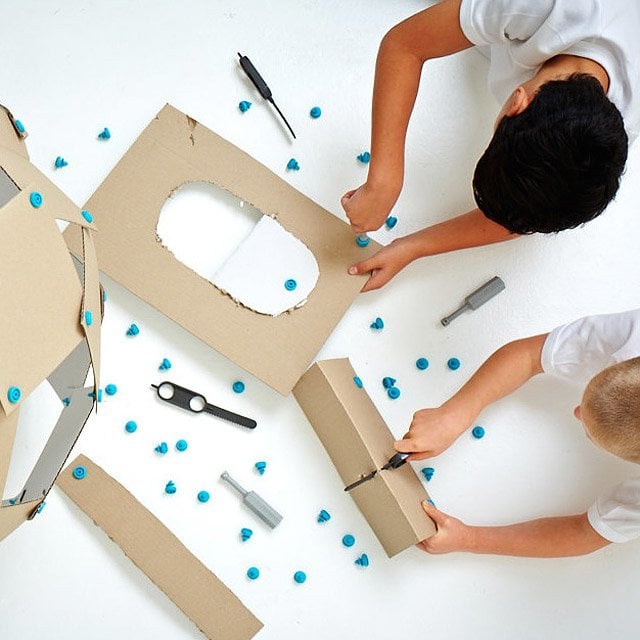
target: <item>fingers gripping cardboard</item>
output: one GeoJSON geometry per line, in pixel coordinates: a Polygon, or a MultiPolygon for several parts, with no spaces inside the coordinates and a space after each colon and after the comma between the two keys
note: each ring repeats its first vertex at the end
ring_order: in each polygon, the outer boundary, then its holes
{"type": "MultiPolygon", "coordinates": [[[[345,486],[375,469],[379,470],[395,452],[393,447],[394,437],[364,389],[354,385],[355,372],[347,358],[316,362],[303,376],[294,389],[294,395],[329,455],[345,486]]],[[[397,469],[378,472],[373,479],[352,490],[350,494],[390,557],[434,534],[436,525],[425,515],[420,503],[429,496],[411,466],[407,464],[397,469]]]]}
{"type": "MultiPolygon", "coordinates": [[[[373,241],[365,250],[357,246],[350,227],[303,195],[250,156],[168,104],[144,131],[87,203],[100,230],[96,242],[100,269],[203,341],[283,394],[288,394],[363,286],[367,276],[351,276],[346,273],[349,265],[370,255],[379,248],[373,241]],[[185,184],[198,181],[213,182],[276,220],[312,251],[320,270],[318,281],[305,306],[272,318],[238,305],[228,296],[180,262],[159,242],[155,231],[162,206],[173,191],[185,184]]],[[[79,254],[81,250],[81,234],[70,227],[65,233],[68,244],[79,254]]]]}

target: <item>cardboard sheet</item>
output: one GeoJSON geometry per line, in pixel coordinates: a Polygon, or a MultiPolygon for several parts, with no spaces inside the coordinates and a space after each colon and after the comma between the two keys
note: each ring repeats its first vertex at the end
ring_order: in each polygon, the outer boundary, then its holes
{"type": "MultiPolygon", "coordinates": [[[[379,470],[396,451],[393,447],[394,437],[365,390],[356,386],[354,380],[355,372],[347,358],[316,362],[300,380],[294,390],[294,395],[329,455],[345,486],[374,470],[379,470]]],[[[374,478],[349,492],[390,557],[428,537],[435,533],[435,525],[425,514],[420,503],[429,496],[409,463],[395,470],[379,471],[374,478]]]]}
{"type": "Polygon", "coordinates": [[[29,202],[29,195],[34,189],[29,186],[0,210],[0,236],[2,243],[0,254],[0,299],[2,307],[0,318],[0,405],[6,415],[16,410],[20,403],[10,403],[7,396],[10,387],[19,387],[23,399],[27,397],[76,346],[83,337],[80,325],[81,304],[83,292],[70,256],[53,216],[49,213],[46,200],[41,209],[34,209],[29,202]]]}
{"type": "Polygon", "coordinates": [[[318,265],[312,253],[300,241],[287,231],[275,220],[264,215],[249,236],[238,246],[236,250],[216,272],[212,279],[213,284],[244,306],[257,312],[272,316],[276,316],[303,305],[315,287],[319,274],[318,265]],[[287,281],[292,281],[295,286],[286,287],[287,281]]]}
{"type": "MultiPolygon", "coordinates": [[[[369,256],[380,247],[373,241],[364,249],[358,247],[350,227],[303,195],[254,159],[183,113],[167,104],[143,132],[85,206],[93,215],[100,232],[95,239],[100,269],[206,343],[283,394],[288,394],[364,285],[368,276],[348,276],[347,269],[351,263],[369,256]],[[242,307],[183,264],[159,242],[155,232],[160,211],[169,195],[181,185],[198,181],[212,182],[273,217],[311,250],[319,266],[320,274],[316,285],[306,304],[294,312],[268,317],[242,307]]],[[[78,256],[82,252],[80,230],[69,227],[65,233],[68,244],[78,256]]]]}
{"type": "Polygon", "coordinates": [[[80,455],[59,476],[57,484],[77,506],[103,530],[124,552],[200,629],[210,640],[245,640],[253,637],[264,626],[222,582],[185,547],[160,521],[136,500],[127,490],[87,457],[80,455]],[[76,480],[71,473],[78,464],[84,466],[87,473],[84,479],[76,480]]]}

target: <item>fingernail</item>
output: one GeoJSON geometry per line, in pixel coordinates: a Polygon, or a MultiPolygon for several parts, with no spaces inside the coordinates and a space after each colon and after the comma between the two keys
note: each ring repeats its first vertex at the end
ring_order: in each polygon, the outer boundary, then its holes
{"type": "Polygon", "coordinates": [[[357,267],[353,266],[352,266],[348,269],[348,273],[351,275],[357,275],[358,272],[357,267]]]}

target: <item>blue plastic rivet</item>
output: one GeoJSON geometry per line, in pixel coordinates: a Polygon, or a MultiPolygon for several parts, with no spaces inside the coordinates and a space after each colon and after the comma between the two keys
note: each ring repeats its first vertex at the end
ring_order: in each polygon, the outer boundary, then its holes
{"type": "Polygon", "coordinates": [[[107,384],[104,390],[107,395],[112,396],[116,394],[118,389],[116,385],[114,384],[107,384]]]}
{"type": "Polygon", "coordinates": [[[477,439],[481,439],[485,435],[485,431],[483,427],[481,426],[476,426],[472,429],[472,433],[473,437],[477,439]]]}
{"type": "Polygon", "coordinates": [[[188,448],[188,444],[186,440],[182,439],[181,439],[177,441],[175,446],[178,451],[184,451],[188,448]]]}
{"type": "Polygon", "coordinates": [[[304,571],[296,571],[293,577],[294,581],[298,584],[302,584],[306,581],[307,577],[304,571]]]}
{"type": "Polygon", "coordinates": [[[250,539],[253,534],[252,530],[248,528],[242,528],[240,533],[242,541],[245,542],[250,539]]]}
{"type": "Polygon", "coordinates": [[[245,384],[241,381],[238,380],[233,383],[232,388],[235,393],[239,394],[244,392],[245,388],[245,384]]]}
{"type": "Polygon", "coordinates": [[[172,366],[172,364],[170,360],[166,358],[164,358],[160,364],[158,369],[162,371],[170,369],[172,366]]]}
{"type": "Polygon", "coordinates": [[[128,421],[125,425],[125,430],[129,433],[134,433],[137,429],[137,424],[135,421],[131,420],[132,421],[128,421]]]}
{"type": "Polygon", "coordinates": [[[99,132],[98,137],[99,139],[106,140],[110,139],[111,135],[110,131],[106,126],[100,134],[99,132]]]}
{"type": "MultiPolygon", "coordinates": [[[[98,390],[97,399],[98,402],[102,402],[103,391],[100,387],[98,390]]],[[[95,399],[96,395],[94,392],[87,393],[88,397],[91,397],[95,399]]]]}
{"type": "Polygon", "coordinates": [[[208,502],[210,498],[210,495],[208,491],[202,490],[197,494],[197,498],[199,502],[204,503],[208,502]]]}
{"type": "Polygon", "coordinates": [[[430,498],[429,497],[426,501],[426,502],[435,507],[436,507],[435,502],[430,498]]]}
{"type": "Polygon", "coordinates": [[[88,211],[86,210],[82,210],[81,213],[82,217],[89,223],[91,223],[93,222],[93,218],[92,214],[88,211]]]}
{"type": "Polygon", "coordinates": [[[395,385],[396,381],[394,378],[388,376],[383,378],[382,383],[382,384],[385,389],[389,389],[395,385]]]}
{"type": "Polygon", "coordinates": [[[62,400],[64,406],[69,406],[70,404],[70,398],[68,397],[64,397],[62,400]]]}
{"type": "Polygon", "coordinates": [[[16,386],[11,386],[7,392],[7,397],[10,403],[14,404],[20,401],[21,395],[21,389],[16,386]]]}
{"type": "Polygon", "coordinates": [[[241,112],[244,113],[249,110],[252,105],[252,103],[248,101],[244,100],[240,102],[239,101],[238,107],[241,112]]]}
{"type": "Polygon", "coordinates": [[[355,385],[359,388],[363,388],[363,383],[361,379],[357,376],[354,376],[353,380],[354,380],[355,385]]]}
{"type": "Polygon", "coordinates": [[[401,394],[400,390],[396,387],[394,386],[387,389],[387,395],[392,399],[397,399],[401,394]]]}
{"type": "Polygon", "coordinates": [[[361,556],[356,559],[354,563],[359,566],[365,567],[365,568],[369,566],[369,560],[367,554],[363,553],[361,556]]]}
{"type": "Polygon", "coordinates": [[[35,513],[40,514],[45,507],[46,506],[46,502],[43,500],[38,506],[35,513]]]}
{"type": "Polygon", "coordinates": [[[295,158],[291,158],[288,162],[286,168],[289,170],[299,171],[300,167],[298,162],[295,158]]]}
{"type": "Polygon", "coordinates": [[[22,124],[20,120],[15,120],[15,124],[16,128],[20,133],[24,133],[25,132],[25,128],[23,124],[22,124]]]}
{"type": "Polygon", "coordinates": [[[85,310],[84,315],[85,322],[87,326],[91,326],[93,321],[92,311],[86,311],[85,310]]]}
{"type": "Polygon", "coordinates": [[[254,567],[250,567],[247,572],[247,577],[252,580],[254,580],[258,578],[260,574],[258,568],[254,567]]]}
{"type": "Polygon", "coordinates": [[[358,246],[363,248],[369,245],[370,239],[366,234],[367,233],[364,233],[359,235],[356,238],[356,242],[358,246]]]}
{"type": "Polygon", "coordinates": [[[316,119],[320,117],[322,113],[321,107],[315,106],[313,107],[312,107],[309,113],[310,117],[314,119],[316,119]]]}
{"type": "Polygon", "coordinates": [[[259,475],[264,475],[267,465],[268,464],[264,461],[259,461],[254,464],[256,470],[261,474],[259,475]]]}
{"type": "Polygon", "coordinates": [[[168,446],[166,442],[161,442],[161,443],[157,445],[154,449],[154,451],[162,455],[166,454],[168,451],[168,446]]]}
{"type": "Polygon", "coordinates": [[[397,217],[393,216],[389,216],[385,222],[386,228],[391,229],[395,227],[398,221],[397,217]]]}
{"type": "Polygon", "coordinates": [[[102,294],[102,298],[103,302],[106,302],[108,297],[107,292],[107,290],[103,288],[102,294]]]}
{"type": "Polygon", "coordinates": [[[327,510],[323,509],[319,512],[317,519],[318,524],[319,523],[323,523],[328,521],[329,519],[330,521],[331,516],[327,510]]]}
{"type": "Polygon", "coordinates": [[[34,208],[38,208],[42,206],[43,202],[43,198],[41,194],[35,191],[30,194],[29,199],[30,203],[34,208]]]}
{"type": "Polygon", "coordinates": [[[56,157],[54,165],[55,165],[55,168],[62,168],[66,166],[68,166],[68,162],[63,158],[61,156],[57,156],[59,157],[56,157]]]}
{"type": "Polygon", "coordinates": [[[460,362],[458,358],[452,357],[447,362],[447,366],[452,370],[457,370],[460,366],[460,362]]]}
{"type": "Polygon", "coordinates": [[[127,330],[126,335],[129,336],[136,336],[140,333],[139,328],[136,324],[131,324],[127,330]]]}
{"type": "Polygon", "coordinates": [[[420,370],[425,370],[427,369],[429,365],[429,361],[425,358],[424,357],[420,357],[420,358],[416,360],[416,367],[420,370]]]}
{"type": "Polygon", "coordinates": [[[297,285],[297,284],[296,280],[292,279],[287,279],[284,284],[285,289],[289,291],[292,291],[296,289],[297,285]]]}
{"type": "Polygon", "coordinates": [[[370,154],[367,150],[357,156],[358,161],[359,161],[364,164],[368,164],[370,161],[370,154]]]}
{"type": "Polygon", "coordinates": [[[72,474],[74,478],[78,479],[82,479],[86,476],[87,472],[86,468],[81,465],[77,465],[73,470],[72,474]]]}
{"type": "Polygon", "coordinates": [[[436,470],[432,467],[426,467],[421,469],[421,471],[426,480],[426,481],[430,481],[433,477],[436,470]]]}
{"type": "Polygon", "coordinates": [[[342,544],[346,547],[352,547],[355,543],[355,537],[351,534],[345,534],[342,539],[342,544]]]}
{"type": "Polygon", "coordinates": [[[166,483],[164,491],[168,494],[175,494],[177,489],[173,481],[171,480],[166,483]]]}
{"type": "Polygon", "coordinates": [[[384,328],[384,324],[383,320],[379,317],[375,317],[377,318],[370,324],[370,328],[376,330],[381,330],[384,328]]]}

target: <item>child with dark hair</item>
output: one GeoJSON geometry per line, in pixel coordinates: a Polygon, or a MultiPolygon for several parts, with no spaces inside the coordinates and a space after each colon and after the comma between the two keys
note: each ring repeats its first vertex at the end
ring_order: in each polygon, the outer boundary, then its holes
{"type": "Polygon", "coordinates": [[[478,45],[490,53],[489,87],[504,104],[496,120],[494,136],[476,167],[472,186],[478,209],[398,239],[368,259],[350,267],[350,274],[372,272],[362,291],[379,288],[412,261],[420,257],[507,240],[522,234],[556,232],[581,225],[599,215],[615,196],[626,161],[628,141],[635,138],[640,127],[640,107],[636,95],[640,87],[640,57],[636,38],[640,30],[640,3],[617,0],[444,0],[396,25],[383,37],[377,60],[373,98],[371,156],[367,182],[342,197],[342,204],[357,234],[381,227],[399,196],[403,184],[405,138],[424,62],[478,45]]]}

